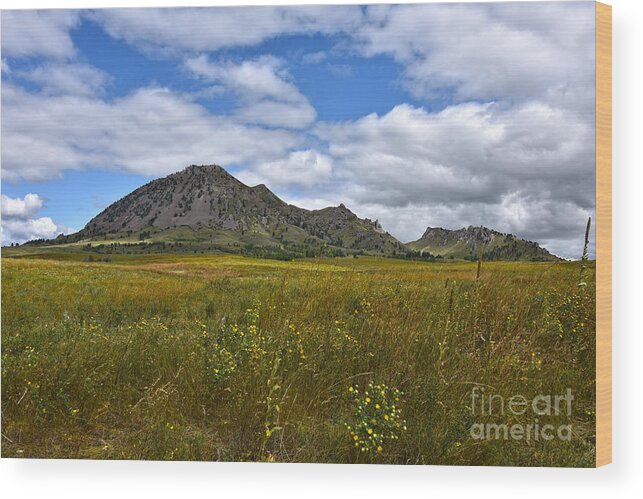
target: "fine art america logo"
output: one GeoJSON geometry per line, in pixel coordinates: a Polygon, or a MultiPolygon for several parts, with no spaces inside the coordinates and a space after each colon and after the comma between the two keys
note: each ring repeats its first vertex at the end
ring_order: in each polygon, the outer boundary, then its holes
{"type": "Polygon", "coordinates": [[[572,437],[572,424],[553,424],[557,418],[570,420],[572,413],[572,405],[574,398],[569,387],[564,395],[540,395],[530,398],[520,395],[516,395],[506,398],[499,394],[491,394],[485,393],[485,387],[475,386],[471,392],[471,410],[473,415],[481,419],[477,422],[473,423],[470,429],[470,437],[477,440],[515,440],[534,441],[558,439],[564,441],[570,441],[572,437]],[[498,423],[499,418],[504,420],[514,418],[521,422],[509,423],[498,423]]]}

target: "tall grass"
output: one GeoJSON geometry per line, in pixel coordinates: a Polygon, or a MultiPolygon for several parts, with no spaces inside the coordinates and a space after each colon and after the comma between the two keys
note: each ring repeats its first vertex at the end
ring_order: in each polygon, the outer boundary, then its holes
{"type": "Polygon", "coordinates": [[[589,237],[591,226],[591,217],[589,217],[586,227],[584,241],[583,251],[581,259],[580,273],[579,280],[579,287],[581,291],[588,285],[585,281],[585,275],[587,270],[587,266],[586,264],[589,258],[589,237]]]}
{"type": "MultiPolygon", "coordinates": [[[[2,456],[126,459],[251,460],[313,462],[567,466],[594,465],[594,350],[595,310],[592,285],[581,295],[578,287],[579,263],[486,263],[482,274],[475,263],[426,263],[367,258],[278,262],[236,257],[175,257],[167,255],[97,263],[44,259],[2,259],[2,456]],[[575,392],[575,411],[566,420],[574,427],[574,441],[476,441],[469,437],[472,415],[469,395],[473,386],[485,386],[502,396],[564,393],[568,386],[575,392]],[[382,434],[372,446],[365,446],[373,427],[382,434]],[[376,397],[362,393],[381,385],[376,397]]],[[[594,279],[593,263],[586,261],[588,283],[594,279]]]]}

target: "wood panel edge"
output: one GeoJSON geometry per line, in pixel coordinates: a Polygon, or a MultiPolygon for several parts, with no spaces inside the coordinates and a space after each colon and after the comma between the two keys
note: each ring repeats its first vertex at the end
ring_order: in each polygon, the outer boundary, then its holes
{"type": "Polygon", "coordinates": [[[596,467],[612,463],[612,288],[612,117],[612,7],[596,1],[596,170],[596,368],[596,467]]]}

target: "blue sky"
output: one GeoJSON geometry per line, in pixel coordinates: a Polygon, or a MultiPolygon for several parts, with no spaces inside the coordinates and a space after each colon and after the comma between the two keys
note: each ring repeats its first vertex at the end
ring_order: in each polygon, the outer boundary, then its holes
{"type": "Polygon", "coordinates": [[[219,163],[247,184],[264,183],[286,200],[311,209],[343,203],[360,216],[379,219],[385,228],[403,241],[417,239],[428,226],[458,227],[482,224],[538,241],[564,257],[580,255],[584,223],[594,212],[594,17],[593,2],[538,4],[438,4],[428,5],[96,10],[92,11],[2,11],[2,243],[78,230],[105,207],[148,180],[163,176],[195,163],[219,163]]]}

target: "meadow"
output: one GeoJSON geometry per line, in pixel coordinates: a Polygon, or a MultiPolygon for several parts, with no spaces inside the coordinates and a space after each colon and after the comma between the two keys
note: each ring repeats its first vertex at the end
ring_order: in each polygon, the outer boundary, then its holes
{"type": "MultiPolygon", "coordinates": [[[[483,262],[479,272],[475,262],[417,262],[373,257],[304,259],[293,261],[264,260],[232,255],[116,255],[109,261],[85,262],[85,254],[41,249],[23,255],[2,250],[2,457],[487,465],[560,466],[593,466],[595,457],[595,316],[594,263],[589,262],[582,276],[580,262],[483,262]],[[574,393],[573,413],[540,417],[540,423],[568,424],[572,429],[571,439],[474,439],[469,429],[482,418],[471,405],[473,387],[506,397],[574,393]]],[[[534,414],[517,415],[507,412],[484,417],[484,422],[530,424],[534,414]]]]}

